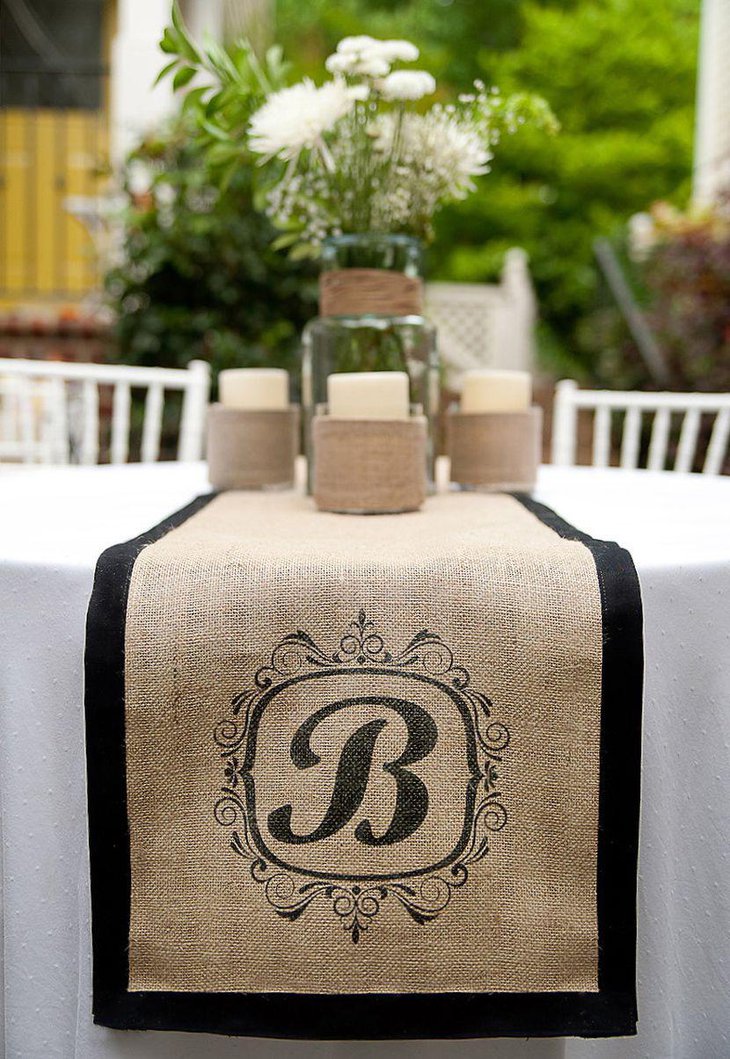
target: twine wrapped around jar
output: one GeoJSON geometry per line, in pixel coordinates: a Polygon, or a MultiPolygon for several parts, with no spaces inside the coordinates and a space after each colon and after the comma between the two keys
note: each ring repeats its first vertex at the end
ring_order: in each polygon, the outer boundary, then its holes
{"type": "Polygon", "coordinates": [[[446,418],[447,452],[451,460],[451,481],[464,486],[497,491],[531,490],[535,484],[541,448],[542,410],[537,406],[524,411],[472,413],[450,412],[446,418]]]}
{"type": "Polygon", "coordinates": [[[363,420],[316,416],[312,425],[314,461],[313,492],[316,505],[322,510],[346,513],[390,513],[414,511],[421,507],[426,495],[426,450],[427,428],[425,416],[415,416],[405,420],[363,420]]]}
{"type": "Polygon", "coordinates": [[[272,410],[248,410],[212,404],[208,414],[207,455],[210,482],[215,489],[256,489],[291,486],[294,481],[295,461],[299,451],[299,433],[300,411],[298,406],[272,410]]]}
{"type": "Polygon", "coordinates": [[[420,278],[409,276],[402,272],[375,268],[347,268],[324,271],[320,277],[320,316],[376,314],[394,316],[421,315],[423,302],[423,284],[420,278]]]}

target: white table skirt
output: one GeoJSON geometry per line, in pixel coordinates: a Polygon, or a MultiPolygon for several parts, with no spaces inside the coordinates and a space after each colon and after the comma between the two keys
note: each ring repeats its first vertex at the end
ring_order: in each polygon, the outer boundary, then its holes
{"type": "Polygon", "coordinates": [[[83,676],[84,621],[96,558],[105,547],[138,534],[207,488],[203,465],[165,465],[0,472],[0,789],[4,931],[4,982],[0,994],[6,1059],[97,1059],[255,1056],[259,1059],[354,1057],[490,1057],[710,1059],[730,1054],[730,630],[730,479],[609,470],[543,468],[536,497],[591,535],[618,540],[632,552],[641,580],[646,624],[645,739],[640,863],[639,1036],[632,1039],[590,1042],[576,1040],[371,1043],[268,1042],[182,1034],[118,1032],[92,1026],[90,1011],[90,950],[83,736],[83,676]]]}

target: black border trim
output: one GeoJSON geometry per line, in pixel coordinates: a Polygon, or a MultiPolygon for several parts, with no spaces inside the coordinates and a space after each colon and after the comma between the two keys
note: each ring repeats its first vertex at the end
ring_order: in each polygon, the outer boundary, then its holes
{"type": "Polygon", "coordinates": [[[323,1040],[431,1039],[515,1036],[622,1036],[636,1033],[635,942],[643,668],[642,611],[638,579],[630,555],[615,543],[596,540],[571,526],[548,508],[519,493],[514,498],[563,538],[582,542],[592,552],[598,573],[603,608],[603,657],[598,869],[599,993],[286,994],[127,992],[131,876],[126,802],[124,640],[127,599],[133,567],[139,552],[202,509],[216,494],[202,496],[143,535],[105,551],[98,561],[87,620],[86,665],[86,730],[93,938],[93,1010],[95,1023],[118,1029],[167,1030],[323,1040]]]}

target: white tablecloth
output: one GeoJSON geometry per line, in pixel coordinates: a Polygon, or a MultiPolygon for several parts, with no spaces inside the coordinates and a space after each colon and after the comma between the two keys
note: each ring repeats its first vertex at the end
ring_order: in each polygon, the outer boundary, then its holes
{"type": "Polygon", "coordinates": [[[105,547],[138,534],[207,488],[203,465],[165,465],[147,467],[40,469],[0,473],[0,788],[4,930],[4,1040],[7,1059],[170,1059],[245,1056],[270,1059],[322,1057],[491,1057],[711,1059],[730,1053],[730,479],[608,470],[544,468],[536,497],[591,535],[618,540],[633,553],[642,585],[646,631],[645,748],[640,866],[639,994],[639,1037],[612,1041],[477,1041],[460,1043],[336,1044],[255,1041],[180,1034],[125,1033],[92,1026],[90,1012],[90,953],[84,770],[82,678],[85,615],[96,558],[105,547]]]}

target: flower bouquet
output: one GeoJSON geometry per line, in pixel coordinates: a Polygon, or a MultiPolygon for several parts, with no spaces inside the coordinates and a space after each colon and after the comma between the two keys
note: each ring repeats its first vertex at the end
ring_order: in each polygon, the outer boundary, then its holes
{"type": "Polygon", "coordinates": [[[303,338],[302,399],[306,424],[317,405],[326,402],[326,377],[340,371],[406,370],[410,378],[411,400],[433,420],[438,411],[439,380],[435,333],[422,314],[421,249],[432,237],[434,216],[443,204],[465,198],[489,169],[500,138],[529,123],[552,131],[557,125],[546,101],[528,94],[506,95],[479,82],[452,100],[443,99],[430,72],[412,68],[420,53],[408,40],[379,40],[365,35],[344,38],[325,62],[326,79],[318,85],[309,77],[289,85],[289,70],[276,46],[260,61],[245,40],[226,51],[211,42],[201,49],[189,37],[176,9],[161,48],[175,56],[162,73],[173,73],[175,87],[185,87],[200,73],[206,82],[189,90],[185,102],[196,135],[208,144],[211,160],[225,170],[248,162],[256,172],[257,200],[279,233],[273,244],[294,258],[319,257],[322,267],[319,317],[306,326],[303,338]]]}

